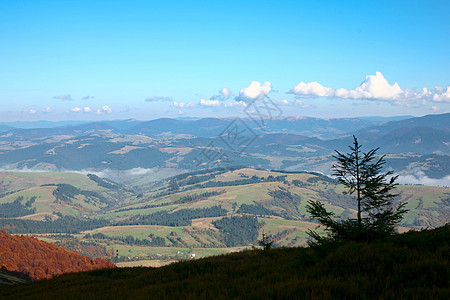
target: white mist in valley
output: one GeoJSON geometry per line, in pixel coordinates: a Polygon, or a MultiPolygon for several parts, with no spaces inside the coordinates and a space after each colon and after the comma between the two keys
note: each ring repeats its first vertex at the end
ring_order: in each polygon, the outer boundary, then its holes
{"type": "Polygon", "coordinates": [[[450,187],[450,175],[446,176],[442,178],[438,179],[431,178],[425,175],[418,177],[414,175],[403,175],[398,177],[398,183],[403,184],[418,184],[428,186],[437,186],[450,187]]]}

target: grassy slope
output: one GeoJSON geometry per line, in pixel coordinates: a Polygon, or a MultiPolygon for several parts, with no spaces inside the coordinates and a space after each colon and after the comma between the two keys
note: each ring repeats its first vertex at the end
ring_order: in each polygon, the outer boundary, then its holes
{"type": "Polygon", "coordinates": [[[450,271],[449,253],[450,230],[449,225],[432,231],[412,232],[401,235],[390,241],[380,242],[372,244],[354,243],[345,244],[337,248],[319,251],[309,248],[295,248],[275,249],[267,251],[255,250],[191,261],[177,263],[157,269],[149,268],[132,268],[106,269],[97,271],[64,275],[53,279],[6,287],[1,291],[2,299],[184,299],[369,299],[448,299],[450,295],[449,285],[450,271]]]}
{"type": "MultiPolygon", "coordinates": [[[[225,182],[249,178],[255,175],[261,177],[287,175],[288,184],[281,182],[268,182],[237,186],[217,187],[184,191],[158,198],[152,198],[146,195],[142,200],[148,198],[142,202],[127,206],[130,210],[119,212],[112,211],[103,216],[109,219],[124,219],[130,216],[142,214],[150,214],[161,210],[174,211],[181,209],[208,207],[218,204],[229,211],[229,215],[233,214],[233,204],[236,203],[238,207],[243,204],[252,204],[259,203],[275,211],[280,212],[287,211],[274,202],[268,192],[282,188],[302,197],[301,203],[297,207],[299,212],[306,215],[305,204],[308,199],[315,199],[327,202],[327,194],[323,191],[329,191],[340,195],[345,190],[340,186],[320,181],[313,183],[308,183],[307,180],[316,176],[311,174],[286,174],[261,170],[241,169],[217,175],[212,181],[220,181],[225,182]],[[222,194],[198,201],[180,204],[175,203],[183,196],[200,194],[206,191],[226,191],[222,194]],[[168,203],[172,205],[160,207],[140,209],[143,205],[168,203]],[[307,187],[299,187],[292,184],[293,179],[309,184],[307,187]]],[[[218,218],[204,218],[192,221],[192,226],[180,227],[156,226],[130,226],[116,227],[113,232],[101,229],[94,230],[98,232],[102,232],[110,236],[122,236],[131,235],[138,238],[145,238],[150,233],[167,239],[168,233],[174,231],[181,240],[197,254],[202,247],[198,240],[204,243],[211,241],[216,243],[217,250],[226,252],[220,240],[210,234],[207,230],[215,227],[210,223],[218,218]]],[[[405,218],[405,226],[410,227],[417,220],[423,220],[425,225],[440,226],[448,222],[442,209],[438,217],[436,208],[447,195],[449,188],[418,186],[400,186],[398,190],[401,195],[401,201],[407,201],[411,210],[405,218]],[[427,199],[428,203],[435,203],[435,205],[420,206],[421,212],[415,209],[420,199],[427,199]]],[[[301,219],[295,220],[288,220],[274,216],[259,216],[258,220],[264,224],[260,229],[260,235],[262,231],[273,236],[279,234],[276,244],[284,246],[303,246],[307,240],[306,230],[314,228],[318,225],[301,219]]],[[[141,247],[122,245],[113,242],[110,247],[120,250],[120,255],[139,256],[161,253],[162,249],[154,247],[141,247]]],[[[330,209],[338,214],[344,212],[345,208],[334,202],[327,205],[330,209]]],[[[174,258],[174,253],[168,246],[169,255],[174,258]]]]}
{"type": "MultiPolygon", "coordinates": [[[[313,183],[308,183],[307,179],[317,177],[311,174],[287,174],[262,170],[240,169],[219,175],[211,181],[220,181],[224,182],[249,178],[255,175],[261,177],[287,175],[288,184],[281,182],[266,182],[237,186],[215,187],[185,191],[154,199],[155,191],[151,191],[141,197],[135,199],[126,206],[118,209],[128,208],[133,210],[120,211],[112,210],[101,216],[113,221],[127,218],[134,215],[149,214],[162,210],[173,211],[181,209],[199,208],[219,205],[228,210],[229,215],[233,215],[233,205],[252,204],[259,203],[279,213],[290,209],[294,215],[306,214],[305,206],[308,199],[315,199],[328,202],[326,191],[341,195],[343,190],[341,186],[320,181],[313,183]],[[282,188],[301,197],[301,203],[294,207],[282,207],[267,193],[282,188]],[[224,193],[194,202],[184,203],[176,203],[182,196],[200,194],[206,191],[225,191],[224,193]],[[173,205],[151,208],[139,209],[139,207],[170,202],[173,205]],[[294,179],[308,184],[308,187],[298,187],[291,183],[294,179]]],[[[136,238],[142,239],[147,238],[150,233],[166,239],[166,244],[171,245],[167,237],[172,232],[176,232],[178,237],[183,241],[185,248],[192,248],[199,256],[228,252],[223,243],[210,231],[215,229],[211,222],[218,218],[204,218],[191,221],[193,226],[179,227],[159,226],[128,226],[115,227],[113,232],[101,228],[94,231],[104,233],[109,236],[124,236],[131,235],[136,238]],[[212,242],[217,248],[210,250],[203,246],[212,242]]],[[[436,209],[442,206],[444,199],[448,198],[449,189],[440,187],[412,186],[399,186],[398,190],[402,195],[402,201],[407,201],[411,211],[405,216],[405,227],[411,227],[415,223],[433,227],[442,225],[449,221],[445,211],[436,209]]],[[[82,189],[100,192],[110,192],[98,186],[85,175],[70,173],[20,173],[2,172],[4,184],[12,190],[22,184],[26,187],[30,187],[47,183],[69,183],[82,189]]],[[[274,216],[259,216],[258,220],[265,223],[259,230],[271,235],[280,235],[276,243],[283,246],[300,246],[305,244],[307,236],[304,231],[317,225],[304,219],[288,220],[274,216]]],[[[34,205],[39,213],[32,217],[36,219],[42,218],[49,213],[60,210],[64,213],[71,214],[78,214],[82,212],[97,211],[99,207],[91,207],[81,199],[73,199],[76,203],[80,202],[83,207],[60,204],[56,208],[52,196],[53,187],[35,187],[0,199],[0,202],[14,200],[19,193],[31,195],[30,191],[47,193],[47,199],[43,196],[37,199],[34,205]]],[[[111,241],[95,241],[109,250],[119,249],[121,256],[144,258],[148,255],[160,254],[163,250],[156,247],[125,245],[121,242],[111,241]]],[[[328,207],[338,214],[344,212],[345,208],[336,203],[328,203],[328,207]]],[[[175,254],[182,248],[178,247],[168,247],[167,252],[171,255],[169,261],[175,260],[175,254]]],[[[77,237],[83,239],[84,233],[77,237]]],[[[352,213],[352,209],[347,212],[352,213]]]]}
{"type": "Polygon", "coordinates": [[[104,196],[107,200],[113,202],[118,197],[118,193],[123,193],[119,196],[132,197],[131,193],[108,189],[100,186],[85,175],[77,173],[63,172],[0,172],[1,191],[4,195],[0,199],[0,203],[5,203],[12,202],[22,195],[23,199],[22,204],[34,196],[37,198],[31,207],[36,208],[36,214],[22,217],[28,219],[42,220],[46,215],[50,216],[54,212],[60,212],[65,215],[73,215],[90,214],[106,207],[106,203],[88,201],[84,201],[86,197],[79,195],[72,199],[71,203],[55,202],[55,197],[52,192],[56,189],[56,184],[71,184],[81,190],[97,192],[104,196]],[[41,185],[55,184],[54,186],[43,186],[41,185]]]}
{"type": "MultiPolygon", "coordinates": [[[[311,174],[283,174],[283,173],[249,169],[241,169],[221,174],[210,180],[225,182],[244,179],[255,175],[261,177],[287,175],[288,184],[281,182],[267,182],[236,186],[216,187],[189,190],[158,198],[154,197],[155,193],[151,192],[144,196],[140,203],[130,204],[125,207],[132,210],[117,212],[113,210],[103,216],[109,219],[120,219],[139,214],[148,214],[162,210],[172,211],[183,208],[198,208],[219,205],[231,212],[234,202],[238,205],[259,203],[280,213],[286,210],[273,202],[273,198],[267,193],[281,188],[285,189],[293,194],[299,195],[302,199],[301,203],[297,208],[301,214],[306,214],[305,206],[308,199],[312,199],[329,202],[324,191],[341,195],[344,190],[342,186],[320,181],[313,183],[308,183],[307,180],[316,176],[311,174]],[[225,191],[221,194],[199,201],[180,204],[176,202],[183,196],[200,194],[206,191],[225,191]],[[149,204],[160,204],[169,202],[171,206],[139,209],[149,204]],[[308,187],[297,187],[291,183],[294,179],[308,184],[308,187]]],[[[450,189],[445,187],[413,186],[399,186],[397,190],[400,195],[401,202],[408,202],[408,207],[412,210],[406,217],[405,226],[412,226],[419,216],[418,208],[422,211],[422,216],[431,216],[420,225],[433,227],[441,226],[450,220],[441,214],[436,215],[437,209],[443,205],[443,201],[449,197],[450,189]]],[[[339,214],[345,211],[345,204],[333,203],[328,203],[331,210],[339,214]]]]}

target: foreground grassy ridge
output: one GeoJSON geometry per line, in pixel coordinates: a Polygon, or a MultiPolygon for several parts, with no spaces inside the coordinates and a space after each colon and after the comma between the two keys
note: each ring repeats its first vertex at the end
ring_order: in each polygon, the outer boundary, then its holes
{"type": "Polygon", "coordinates": [[[64,275],[57,278],[7,287],[0,291],[1,299],[252,299],[440,299],[450,299],[450,290],[448,283],[450,276],[450,228],[448,225],[434,230],[402,234],[393,240],[371,244],[357,243],[349,243],[334,249],[288,248],[265,251],[255,250],[178,263],[157,269],[147,268],[131,268],[107,269],[90,272],[64,275]]]}

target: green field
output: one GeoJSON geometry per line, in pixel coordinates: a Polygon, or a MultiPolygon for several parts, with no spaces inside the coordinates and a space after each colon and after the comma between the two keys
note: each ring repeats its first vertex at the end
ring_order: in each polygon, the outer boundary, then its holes
{"type": "MultiPolygon", "coordinates": [[[[156,261],[159,265],[185,258],[185,253],[194,253],[199,257],[220,254],[255,246],[263,231],[273,238],[277,246],[301,246],[306,245],[308,229],[314,229],[317,225],[309,219],[305,207],[308,200],[318,200],[324,202],[327,207],[338,215],[343,213],[354,214],[354,209],[347,206],[353,199],[349,196],[343,194],[344,188],[325,177],[308,173],[285,173],[245,168],[231,171],[220,172],[214,178],[195,184],[184,185],[177,191],[170,190],[168,176],[174,170],[167,170],[162,181],[158,181],[149,174],[136,179],[142,192],[140,196],[126,189],[113,190],[102,187],[85,175],[76,173],[28,173],[0,172],[2,193],[0,199],[0,203],[13,203],[18,197],[23,196],[22,205],[35,195],[36,199],[32,206],[36,210],[36,214],[19,217],[23,219],[43,220],[47,216],[59,218],[55,213],[86,218],[100,218],[108,220],[113,225],[118,222],[136,222],[139,218],[161,212],[166,212],[170,215],[195,209],[205,209],[218,206],[226,210],[227,217],[255,216],[260,224],[256,239],[236,247],[227,247],[224,238],[225,233],[216,228],[213,223],[226,216],[215,217],[196,217],[187,221],[186,225],[175,226],[135,224],[127,226],[110,226],[80,232],[72,237],[57,236],[43,238],[54,241],[75,239],[78,246],[87,243],[103,247],[112,254],[119,249],[119,255],[125,264],[138,265],[141,259],[143,265],[156,261]],[[96,192],[104,196],[108,203],[90,202],[85,196],[78,195],[65,202],[56,200],[53,194],[56,186],[41,186],[41,185],[67,183],[81,190],[96,192]],[[164,239],[166,247],[135,244],[128,244],[116,238],[127,237],[149,242],[156,237],[164,239]],[[206,192],[219,193],[182,203],[178,202],[188,196],[198,196],[206,192]],[[108,240],[84,238],[85,234],[101,233],[107,235],[108,240]],[[242,205],[255,209],[266,209],[261,211],[238,213],[242,205]],[[267,182],[268,176],[282,176],[281,179],[267,182]],[[255,182],[239,184],[233,182],[244,182],[254,177],[255,182]],[[203,188],[201,184],[214,184],[218,186],[203,188]],[[153,182],[146,190],[144,182],[153,182]],[[182,252],[184,256],[177,253],[182,252]]],[[[408,228],[437,227],[449,222],[448,203],[450,188],[413,185],[398,186],[398,203],[407,202],[406,207],[411,210],[406,214],[401,226],[408,228]]],[[[190,179],[209,173],[186,176],[190,179]]]]}

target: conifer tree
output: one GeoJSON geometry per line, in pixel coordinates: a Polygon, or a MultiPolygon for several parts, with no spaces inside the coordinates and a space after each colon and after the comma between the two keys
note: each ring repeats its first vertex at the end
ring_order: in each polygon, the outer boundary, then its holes
{"type": "Polygon", "coordinates": [[[274,241],[269,241],[269,237],[263,231],[262,235],[262,239],[260,240],[258,240],[258,244],[263,247],[263,250],[268,250],[272,248],[274,241]]]}
{"type": "Polygon", "coordinates": [[[320,244],[330,241],[336,242],[349,240],[360,241],[370,241],[384,238],[395,233],[395,225],[399,223],[406,212],[405,203],[395,208],[393,202],[396,195],[390,192],[397,186],[396,180],[399,176],[393,176],[393,171],[381,172],[385,162],[384,155],[378,158],[376,154],[379,148],[373,149],[366,153],[363,153],[356,137],[353,136],[353,145],[349,146],[350,152],[345,154],[335,151],[336,155],[332,156],[338,161],[333,167],[334,173],[339,182],[346,187],[350,195],[354,195],[357,202],[357,219],[338,220],[334,213],[328,211],[320,201],[308,201],[307,210],[314,219],[324,226],[329,236],[323,237],[316,232],[311,231],[307,232],[313,239],[312,244],[320,244]]]}

